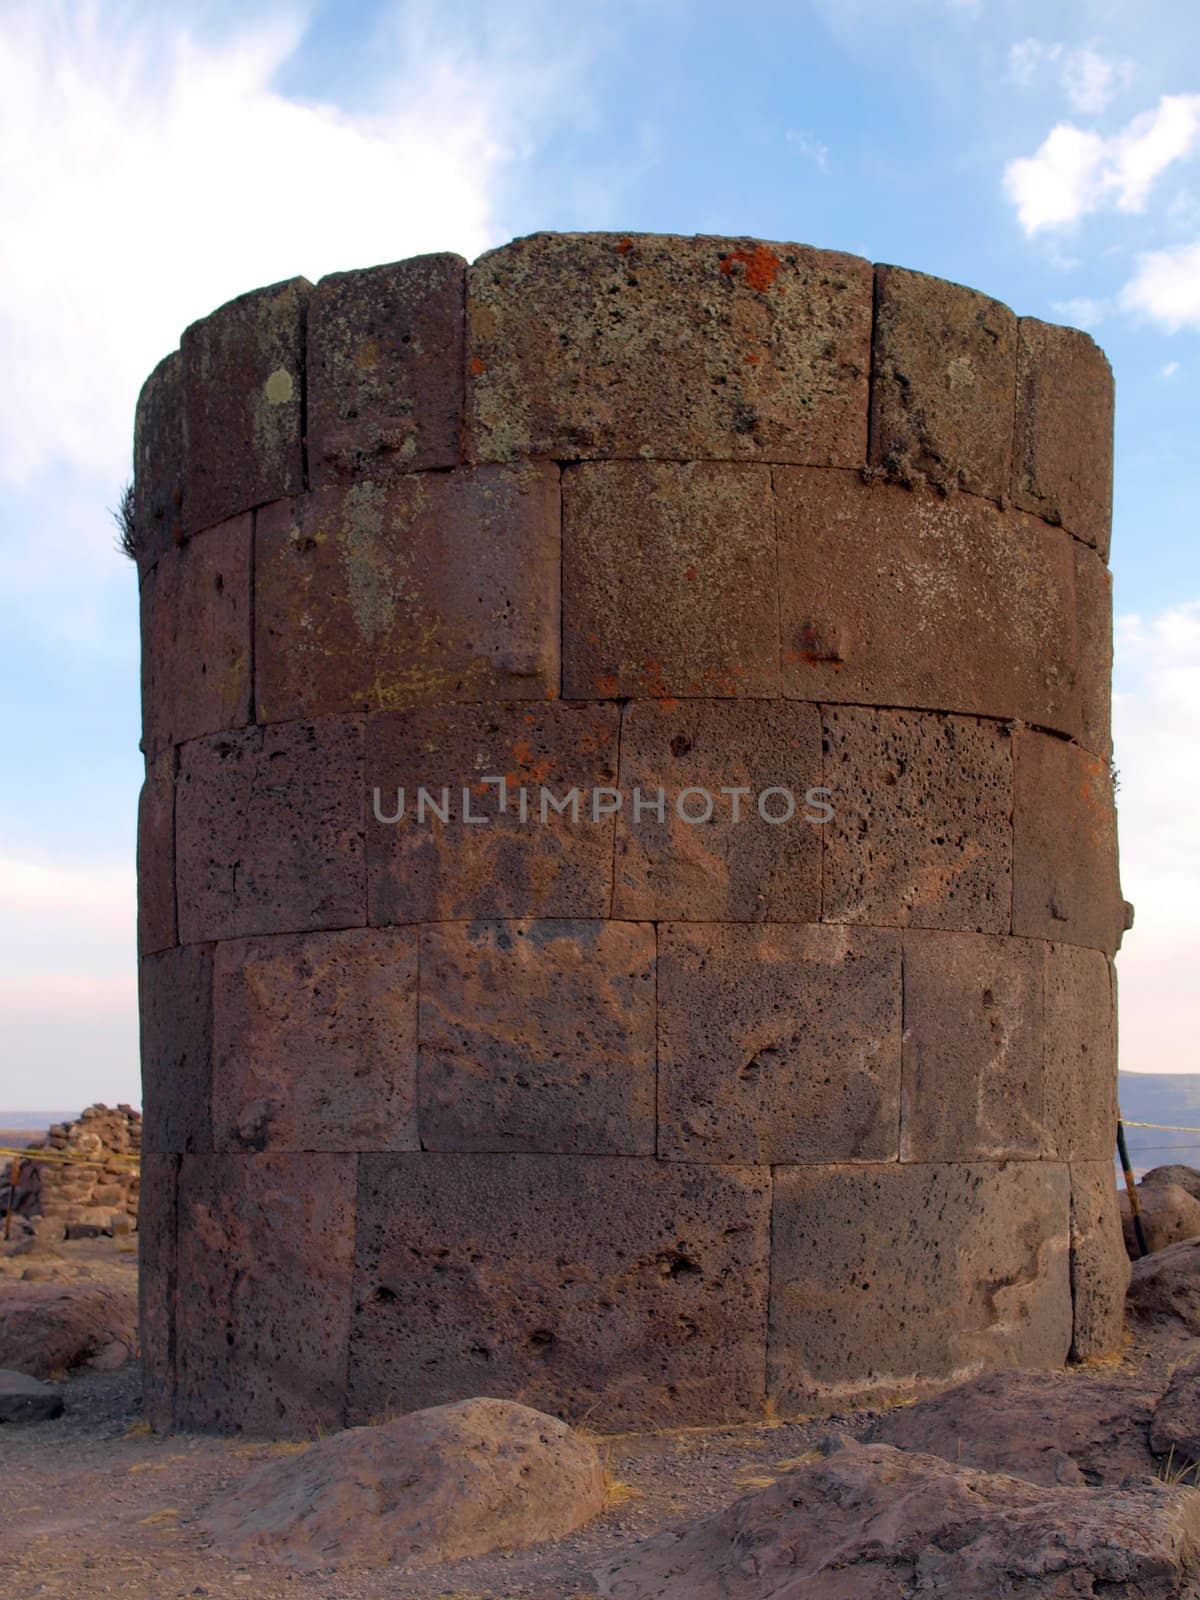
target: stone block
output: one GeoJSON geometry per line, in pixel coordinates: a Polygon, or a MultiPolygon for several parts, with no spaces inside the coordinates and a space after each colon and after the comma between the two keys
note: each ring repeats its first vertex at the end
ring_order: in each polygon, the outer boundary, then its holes
{"type": "Polygon", "coordinates": [[[1016,370],[1017,320],[1010,308],[975,291],[935,277],[892,266],[876,266],[870,426],[870,463],[905,476],[917,473],[938,484],[955,486],[995,500],[1007,497],[1012,464],[1013,398],[1016,370]]]}
{"type": "Polygon", "coordinates": [[[503,459],[522,453],[559,459],[645,456],[676,460],[749,459],[857,466],[865,461],[873,269],[861,259],[793,244],[699,237],[537,234],[483,255],[468,271],[467,443],[475,459],[503,459]]]}
{"type": "Polygon", "coordinates": [[[1112,372],[1104,353],[1085,332],[1024,317],[1019,322],[1017,361],[1017,393],[1012,494],[1017,506],[1063,526],[1107,557],[1111,530],[1114,399],[1112,372]]]}
{"type": "Polygon", "coordinates": [[[176,906],[174,860],[174,752],[167,750],[149,768],[139,796],[137,835],[138,951],[143,955],[162,950],[176,944],[176,906]]]}
{"type": "Polygon", "coordinates": [[[823,708],[826,783],[835,817],[823,830],[823,921],[1008,933],[1012,886],[1012,756],[1009,736],[996,724],[958,717],[836,706],[823,708]]]}
{"type": "Polygon", "coordinates": [[[673,1160],[748,1163],[886,1161],[898,1155],[901,1072],[901,986],[900,935],[889,930],[783,925],[666,924],[659,931],[659,1155],[673,1160]]]}
{"type": "Polygon", "coordinates": [[[560,552],[558,474],[551,464],[526,464],[406,476],[390,483],[359,482],[267,506],[258,513],[256,555],[256,694],[258,721],[274,722],[338,711],[379,711],[458,701],[554,698],[560,683],[560,552]]]}
{"type": "Polygon", "coordinates": [[[1031,730],[1020,730],[1013,737],[1014,787],[1013,832],[1013,931],[1018,934],[1091,947],[1113,955],[1124,931],[1125,915],[1118,874],[1116,820],[1110,763],[1072,744],[1031,730]]]}
{"type": "Polygon", "coordinates": [[[1074,541],[1077,651],[1080,704],[1078,739],[1085,748],[1102,757],[1109,758],[1112,752],[1111,703],[1113,652],[1113,594],[1111,573],[1098,555],[1082,544],[1074,541]]]}
{"type": "Polygon", "coordinates": [[[662,1163],[646,1158],[422,1154],[361,1157],[358,1242],[350,1366],[350,1421],[358,1422],[484,1392],[607,1429],[757,1415],[762,1402],[771,1180],[766,1170],[662,1163]]]}
{"type": "Polygon", "coordinates": [[[274,932],[296,932],[363,925],[366,921],[363,760],[363,723],[356,719],[323,718],[314,722],[262,727],[197,740],[182,747],[176,794],[176,851],[179,882],[188,887],[179,907],[180,937],[184,942],[274,932]]]}
{"type": "Polygon", "coordinates": [[[304,323],[311,285],[301,277],[241,295],[188,328],[181,340],[184,431],[187,444],[184,513],[185,532],[191,535],[261,504],[300,492],[304,485],[303,437],[304,323]]]}
{"type": "Polygon", "coordinates": [[[904,935],[904,1031],[901,1160],[916,1162],[1034,1159],[1049,1153],[1043,1119],[1043,966],[1044,944],[1010,937],[909,929],[904,935]]]}
{"type": "Polygon", "coordinates": [[[995,1369],[1061,1367],[1073,1337],[1069,1258],[1069,1183],[1067,1167],[1042,1161],[1006,1164],[940,1164],[782,1168],[775,1171],[768,1385],[782,1412],[816,1404],[838,1406],[903,1396],[995,1369]]]}
{"type": "Polygon", "coordinates": [[[420,1145],[425,1150],[576,1153],[583,1155],[653,1154],[655,1146],[655,930],[646,923],[528,919],[518,921],[454,922],[421,930],[420,1035],[420,1145]]]}
{"type": "Polygon", "coordinates": [[[163,552],[180,543],[184,537],[183,508],[184,456],[182,358],[176,350],[160,362],[143,385],[136,406],[134,434],[134,515],[139,575],[144,576],[163,552]]]}
{"type": "Polygon", "coordinates": [[[175,1343],[175,1304],[177,1281],[176,1226],[177,1182],[180,1156],[147,1152],[141,1161],[142,1182],[138,1210],[138,1327],[143,1377],[143,1405],[148,1423],[157,1432],[170,1431],[173,1419],[175,1343]]]}
{"type": "Polygon", "coordinates": [[[465,370],[465,261],[453,254],[430,254],[368,269],[331,274],[321,279],[310,297],[307,326],[307,416],[311,481],[316,486],[360,473],[375,480],[383,474],[452,466],[459,461],[465,370]]]}
{"type": "Polygon", "coordinates": [[[615,461],[579,464],[563,472],[563,693],[578,698],[635,698],[775,696],[779,686],[777,556],[770,474],[766,467],[704,462],[615,461]]]}
{"type": "Polygon", "coordinates": [[[244,515],[224,523],[182,547],[164,552],[142,585],[141,600],[143,749],[151,758],[167,747],[202,735],[244,727],[251,719],[252,516],[244,515]]]}
{"type": "Polygon", "coordinates": [[[1092,1162],[1080,1162],[1071,1164],[1071,1264],[1074,1326],[1071,1356],[1076,1362],[1113,1354],[1121,1348],[1124,1325],[1125,1303],[1132,1268],[1123,1241],[1113,1162],[1111,1156],[1092,1162]]]}
{"type": "Polygon", "coordinates": [[[177,1350],[175,1426],[293,1438],[344,1426],[347,1343],[354,1255],[356,1156],[320,1153],[186,1156],[179,1176],[177,1350]]]}
{"type": "Polygon", "coordinates": [[[321,1151],[419,1149],[416,1116],[417,1040],[417,931],[363,929],[228,941],[217,946],[214,958],[213,1113],[216,1150],[321,1151]]]}
{"type": "Polygon", "coordinates": [[[1111,1160],[1115,1149],[1117,1114],[1116,1012],[1110,964],[1102,952],[1071,945],[1044,945],[1046,1040],[1045,1067],[1045,1112],[1050,1154],[1075,1162],[1111,1160]]]}
{"type": "Polygon", "coordinates": [[[632,918],[719,921],[818,921],[820,910],[820,825],[805,819],[824,815],[817,800],[810,806],[804,797],[822,783],[821,725],[818,707],[767,701],[688,701],[674,703],[638,701],[624,707],[620,751],[621,808],[617,814],[613,914],[632,918]],[[662,821],[654,804],[660,790],[663,795],[662,821]],[[634,807],[637,793],[645,804],[634,807]]]}
{"type": "Polygon", "coordinates": [[[140,969],[141,1061],[144,1116],[142,1148],[145,1152],[164,1154],[207,1151],[212,1149],[211,1098],[212,1068],[212,946],[187,945],[142,958],[140,969]]]}
{"type": "Polygon", "coordinates": [[[616,705],[511,704],[464,706],[379,715],[368,720],[366,771],[370,921],[374,924],[531,916],[581,918],[608,916],[611,902],[613,819],[593,806],[593,789],[609,788],[616,782],[619,714],[616,705]],[[445,822],[421,802],[421,788],[448,815],[445,822]],[[395,823],[377,820],[398,815],[398,791],[403,791],[403,815],[395,823]],[[469,788],[469,821],[464,819],[463,788],[469,788]],[[577,820],[568,796],[579,791],[577,820]],[[505,779],[503,812],[498,781],[505,779]],[[559,815],[552,801],[567,805],[559,815]]]}
{"type": "Polygon", "coordinates": [[[1002,511],[970,495],[943,496],[926,488],[863,480],[859,474],[777,467],[774,474],[779,521],[783,693],[797,699],[924,708],[1026,720],[1074,734],[1079,724],[1073,542],[1068,535],[1020,513],[1002,511]]]}

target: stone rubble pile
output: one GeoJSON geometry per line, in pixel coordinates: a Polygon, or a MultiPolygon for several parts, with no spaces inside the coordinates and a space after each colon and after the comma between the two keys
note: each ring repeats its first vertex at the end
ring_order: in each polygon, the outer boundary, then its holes
{"type": "MultiPolygon", "coordinates": [[[[52,1240],[130,1233],[136,1226],[139,1196],[142,1114],[125,1103],[111,1108],[99,1102],[87,1108],[77,1120],[53,1124],[43,1138],[31,1142],[19,1168],[12,1209],[39,1238],[52,1240]],[[51,1159],[38,1160],[39,1151],[51,1159]]],[[[9,1208],[11,1166],[7,1162],[0,1190],[0,1214],[9,1208]]]]}

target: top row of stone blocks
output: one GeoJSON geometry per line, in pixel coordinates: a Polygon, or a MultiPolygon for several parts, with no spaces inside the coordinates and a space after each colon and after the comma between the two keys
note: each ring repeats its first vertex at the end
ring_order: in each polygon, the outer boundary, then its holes
{"type": "Polygon", "coordinates": [[[929,276],[799,245],[704,237],[538,234],[484,255],[472,266],[448,253],[268,287],[232,301],[184,332],[181,349],[155,369],[139,400],[135,448],[137,529],[146,569],[164,548],[245,510],[309,487],[517,457],[752,461],[885,470],[903,478],[918,475],[1035,513],[1107,553],[1111,507],[1112,381],[1106,358],[1085,333],[1023,318],[981,294],[929,276]]]}

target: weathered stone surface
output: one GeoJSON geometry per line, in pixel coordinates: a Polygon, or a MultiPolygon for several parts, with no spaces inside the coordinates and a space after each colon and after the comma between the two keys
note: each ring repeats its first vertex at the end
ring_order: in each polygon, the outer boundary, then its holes
{"type": "Polygon", "coordinates": [[[1170,1164],[1149,1169],[1140,1180],[1140,1186],[1148,1186],[1156,1184],[1173,1184],[1182,1188],[1196,1199],[1200,1199],[1200,1170],[1186,1165],[1176,1164],[1170,1164]]]}
{"type": "Polygon", "coordinates": [[[780,537],[779,593],[784,693],[797,699],[929,708],[1027,720],[1074,734],[1079,728],[1073,542],[1067,534],[1017,512],[1003,511],[973,497],[862,479],[857,473],[781,467],[774,470],[780,537]]]}
{"type": "Polygon", "coordinates": [[[1069,1266],[1069,1183],[1066,1167],[1041,1161],[1002,1164],[932,1164],[780,1168],[776,1170],[772,1249],[769,1387],[783,1410],[808,1404],[895,1397],[930,1383],[1012,1366],[1059,1367],[1066,1358],[1073,1334],[1069,1266]]]}
{"type": "MultiPolygon", "coordinates": [[[[1137,1185],[1137,1196],[1142,1233],[1149,1252],[1157,1252],[1181,1241],[1200,1237],[1200,1203],[1179,1186],[1158,1183],[1145,1189],[1137,1185]]],[[[1137,1260],[1142,1254],[1133,1222],[1132,1207],[1127,1189],[1122,1188],[1118,1195],[1125,1247],[1131,1260],[1137,1260]]]]}
{"type": "Polygon", "coordinates": [[[629,1158],[424,1154],[361,1157],[358,1251],[350,1371],[350,1421],[417,1407],[487,1387],[493,1393],[606,1427],[746,1416],[761,1404],[771,1179],[764,1169],[684,1165],[629,1158]]]}
{"type": "Polygon", "coordinates": [[[1124,1245],[1112,1161],[1071,1163],[1071,1273],[1074,1327],[1071,1356],[1076,1362],[1110,1354],[1120,1348],[1124,1322],[1125,1299],[1130,1277],[1130,1264],[1124,1245]]]}
{"type": "Polygon", "coordinates": [[[1044,1153],[1043,1088],[1043,950],[1041,943],[997,936],[911,930],[904,934],[904,991],[903,1110],[900,1143],[902,1161],[1036,1159],[1044,1153]]]}
{"type": "Polygon", "coordinates": [[[647,456],[676,460],[753,459],[858,466],[865,460],[872,289],[872,267],[858,258],[792,244],[700,237],[537,234],[483,255],[468,272],[468,441],[476,459],[502,459],[519,452],[553,458],[647,456]]]}
{"type": "Polygon", "coordinates": [[[1076,329],[1047,324],[1031,317],[1019,320],[1017,364],[1017,394],[1012,495],[1018,506],[1064,526],[1107,557],[1110,537],[1112,496],[1113,386],[1111,369],[1105,356],[1088,335],[1076,329]]]}
{"type": "Polygon", "coordinates": [[[0,1370],[0,1423],[21,1424],[52,1420],[62,1415],[64,1408],[63,1396],[60,1389],[18,1371],[0,1370]]]}
{"type": "Polygon", "coordinates": [[[178,1280],[176,1238],[179,1155],[146,1152],[142,1158],[137,1237],[138,1249],[138,1319],[143,1377],[143,1403],[148,1422],[155,1431],[168,1431],[173,1423],[175,1340],[175,1304],[178,1280]]]}
{"type": "Polygon", "coordinates": [[[107,1371],[137,1353],[137,1298],[134,1289],[80,1279],[9,1284],[0,1298],[0,1368],[12,1369],[43,1380],[58,1372],[99,1366],[107,1371]]]}
{"type": "Polygon", "coordinates": [[[347,1339],[354,1245],[355,1155],[321,1154],[185,1155],[180,1167],[175,1426],[293,1437],[343,1425],[347,1339]]]}
{"type": "Polygon", "coordinates": [[[242,727],[251,720],[251,603],[252,517],[244,514],[208,531],[204,537],[163,554],[141,589],[143,748],[150,759],[169,746],[201,735],[242,727]]]}
{"type": "Polygon", "coordinates": [[[1073,547],[1075,567],[1076,627],[1080,713],[1078,732],[1079,742],[1088,750],[1107,759],[1112,753],[1111,687],[1113,656],[1113,625],[1112,576],[1100,556],[1076,541],[1073,547]]]}
{"type": "Polygon", "coordinates": [[[370,919],[373,924],[526,916],[587,918],[608,915],[611,901],[613,818],[595,811],[592,792],[616,781],[619,717],[616,705],[508,705],[464,706],[379,715],[368,721],[366,767],[370,919]],[[421,821],[421,788],[437,807],[447,803],[449,820],[443,823],[427,805],[421,821]],[[577,821],[570,804],[561,816],[554,806],[579,790],[577,821]],[[377,819],[397,815],[399,789],[404,791],[404,816],[392,824],[377,819]],[[472,821],[464,821],[463,787],[470,787],[469,809],[472,821]],[[506,781],[502,811],[498,778],[506,781]]]}
{"type": "Polygon", "coordinates": [[[164,552],[183,540],[183,502],[184,458],[182,360],[178,350],[161,360],[142,387],[136,407],[134,438],[134,515],[139,575],[144,576],[164,552]]]}
{"type": "Polygon", "coordinates": [[[179,904],[179,936],[185,942],[251,934],[363,925],[366,920],[364,826],[363,721],[330,717],[307,723],[253,728],[194,741],[182,747],[176,794],[176,854],[179,882],[188,887],[179,904]]]}
{"type": "Polygon", "coordinates": [[[899,935],[888,930],[776,925],[666,924],[659,932],[659,1154],[672,1159],[725,1162],[831,1162],[895,1160],[898,1150],[901,1028],[899,935]]]}
{"type": "Polygon", "coordinates": [[[1075,745],[1031,730],[1019,730],[1013,737],[1013,933],[1095,948],[1112,956],[1119,944],[1126,919],[1118,875],[1116,819],[1109,763],[1075,745]]]}
{"type": "Polygon", "coordinates": [[[181,340],[184,427],[187,449],[183,527],[188,534],[209,528],[252,507],[299,492],[303,486],[302,399],[304,359],[304,318],[311,285],[301,277],[240,296],[186,329],[181,340]]]}
{"type": "Polygon", "coordinates": [[[410,1571],[495,1550],[512,1550],[567,1535],[596,1515],[605,1503],[605,1476],[596,1447],[555,1418],[504,1400],[470,1399],[324,1438],[300,1454],[268,1462],[220,1497],[205,1521],[217,1547],[240,1560],[263,1558],[304,1571],[359,1567],[410,1571]]]}
{"type": "Polygon", "coordinates": [[[655,930],[649,923],[532,920],[456,923],[424,928],[421,933],[420,1035],[420,1145],[427,1150],[548,1152],[621,1155],[654,1154],[656,1125],[655,930]]]}
{"type": "Polygon", "coordinates": [[[1119,1594],[1131,1600],[1189,1600],[1200,1574],[1200,1497],[1189,1489],[1159,1483],[1118,1490],[1041,1486],[889,1447],[832,1440],[826,1456],[791,1472],[705,1521],[657,1535],[595,1574],[600,1596],[623,1600],[890,1600],[915,1593],[944,1600],[991,1600],[1016,1593],[1031,1600],[1072,1600],[1081,1595],[1119,1594]]]}
{"type": "Polygon", "coordinates": [[[1190,1238],[1134,1261],[1131,1268],[1127,1304],[1135,1324],[1171,1343],[1194,1339],[1200,1335],[1200,1239],[1190,1238]]]}
{"type": "MultiPolygon", "coordinates": [[[[1149,1437],[1152,1450],[1158,1455],[1167,1458],[1173,1469],[1200,1464],[1200,1358],[1192,1357],[1173,1370],[1165,1393],[1159,1401],[1151,1423],[1149,1437]]],[[[1193,1488],[1195,1473],[1189,1475],[1193,1488]]]]}
{"type": "Polygon", "coordinates": [[[578,464],[563,471],[563,693],[570,698],[634,698],[774,696],[779,688],[777,558],[770,471],[767,467],[708,462],[614,461],[578,464]]]}
{"type": "Polygon", "coordinates": [[[417,933],[414,929],[361,930],[226,941],[214,953],[213,1108],[216,1150],[340,1151],[418,1149],[416,1110],[417,933]]]}
{"type": "Polygon", "coordinates": [[[929,275],[881,264],[875,268],[875,309],[871,379],[870,462],[906,476],[917,472],[939,484],[956,486],[997,500],[1008,495],[1012,458],[1012,401],[1016,372],[1017,320],[1009,308],[977,292],[929,275]]]}
{"type": "Polygon", "coordinates": [[[147,954],[167,948],[176,942],[176,910],[174,856],[174,752],[167,750],[149,766],[139,797],[137,835],[138,935],[139,954],[147,954]]]}
{"type": "Polygon", "coordinates": [[[360,472],[376,479],[381,473],[453,466],[459,459],[463,408],[466,262],[453,254],[430,254],[368,269],[331,274],[321,279],[311,294],[307,322],[307,415],[311,480],[320,486],[360,472]]]}
{"type": "Polygon", "coordinates": [[[833,819],[823,830],[823,920],[1008,933],[1012,884],[1012,761],[1009,737],[997,725],[964,718],[836,706],[824,708],[825,782],[832,792],[833,819]]]}
{"type": "Polygon", "coordinates": [[[1117,1110],[1116,1017],[1110,965],[1103,953],[1069,945],[1045,945],[1045,1114],[1049,1153],[1071,1161],[1110,1160],[1115,1147],[1117,1110]]]}
{"type": "Polygon", "coordinates": [[[560,563],[558,474],[552,464],[527,464],[405,476],[389,484],[364,481],[269,505],[257,514],[255,660],[257,719],[270,723],[340,711],[398,710],[435,702],[554,698],[559,687],[560,563]]]}
{"type": "Polygon", "coordinates": [[[167,1154],[212,1149],[211,1097],[212,1021],[212,945],[186,945],[142,958],[140,973],[141,1059],[144,1116],[143,1150],[167,1154]]]}

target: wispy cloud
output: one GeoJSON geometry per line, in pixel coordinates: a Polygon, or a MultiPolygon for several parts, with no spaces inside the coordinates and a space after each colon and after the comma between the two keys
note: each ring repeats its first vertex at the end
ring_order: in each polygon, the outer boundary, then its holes
{"type": "Polygon", "coordinates": [[[1139,256],[1135,273],[1121,293],[1121,303],[1126,310],[1149,317],[1173,333],[1185,328],[1200,329],[1200,240],[1191,243],[1144,253],[1139,256]]]}
{"type": "Polygon", "coordinates": [[[1024,90],[1039,87],[1051,73],[1071,108],[1082,115],[1098,115],[1135,80],[1135,64],[1124,58],[1107,55],[1092,45],[1070,48],[1061,43],[1028,38],[1011,46],[1008,57],[1009,80],[1024,90]]]}
{"type": "Polygon", "coordinates": [[[809,133],[801,130],[788,129],[785,135],[786,144],[799,156],[809,161],[822,173],[828,173],[830,169],[830,157],[827,145],[809,133]]]}

